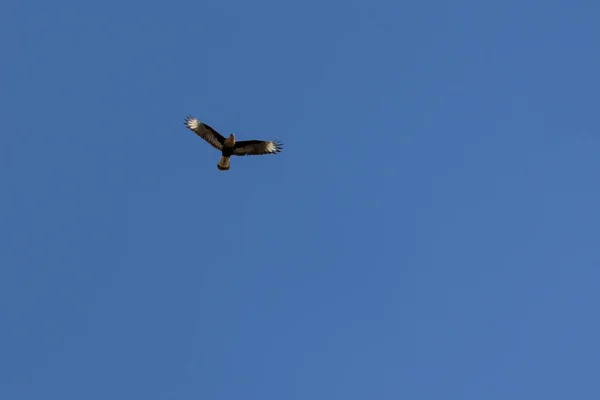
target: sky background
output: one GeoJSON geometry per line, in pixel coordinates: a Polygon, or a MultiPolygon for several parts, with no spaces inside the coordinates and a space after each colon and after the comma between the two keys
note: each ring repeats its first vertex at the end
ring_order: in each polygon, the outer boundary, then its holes
{"type": "Polygon", "coordinates": [[[600,2],[591,0],[423,1],[243,1],[101,2],[8,0],[0,4],[0,398],[8,400],[201,399],[345,399],[600,399],[600,188],[600,2]],[[276,156],[234,158],[228,172],[216,170],[220,154],[182,125],[188,112],[226,135],[234,131],[238,139],[281,139],[285,150],[276,156]]]}

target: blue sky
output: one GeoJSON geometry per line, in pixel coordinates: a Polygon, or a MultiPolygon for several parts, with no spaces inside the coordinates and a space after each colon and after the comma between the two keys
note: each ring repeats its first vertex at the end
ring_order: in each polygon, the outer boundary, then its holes
{"type": "Polygon", "coordinates": [[[600,213],[599,209],[600,3],[592,1],[349,1],[95,2],[4,1],[0,7],[2,62],[0,109],[0,398],[5,399],[401,399],[599,399],[600,213]],[[234,158],[227,173],[215,168],[220,154],[185,128],[182,121],[187,113],[238,139],[281,139],[285,150],[276,156],[234,158]]]}

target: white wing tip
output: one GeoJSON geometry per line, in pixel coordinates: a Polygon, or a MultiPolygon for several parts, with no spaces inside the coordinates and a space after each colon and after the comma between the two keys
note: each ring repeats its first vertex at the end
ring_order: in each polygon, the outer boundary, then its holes
{"type": "Polygon", "coordinates": [[[276,140],[277,141],[272,141],[268,142],[267,147],[267,151],[270,153],[277,153],[281,151],[282,149],[282,144],[280,141],[276,140]]]}
{"type": "Polygon", "coordinates": [[[188,128],[193,130],[198,128],[200,126],[200,122],[197,118],[189,116],[187,117],[186,118],[185,123],[188,128]]]}

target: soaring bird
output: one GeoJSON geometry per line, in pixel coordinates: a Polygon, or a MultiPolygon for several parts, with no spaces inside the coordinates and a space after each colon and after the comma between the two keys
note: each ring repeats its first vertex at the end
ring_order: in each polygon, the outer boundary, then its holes
{"type": "Polygon", "coordinates": [[[217,165],[218,170],[230,170],[230,157],[234,155],[238,156],[255,155],[274,154],[279,153],[282,149],[282,143],[279,141],[266,141],[258,140],[236,141],[233,132],[226,138],[220,134],[208,125],[191,116],[186,116],[184,123],[187,127],[215,148],[221,151],[222,155],[217,165]]]}

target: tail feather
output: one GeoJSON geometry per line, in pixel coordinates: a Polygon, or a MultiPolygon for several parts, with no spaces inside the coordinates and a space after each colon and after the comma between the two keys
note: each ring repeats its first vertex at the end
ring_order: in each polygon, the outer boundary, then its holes
{"type": "Polygon", "coordinates": [[[226,157],[222,156],[217,165],[217,168],[220,170],[229,170],[230,166],[230,157],[226,157]]]}

